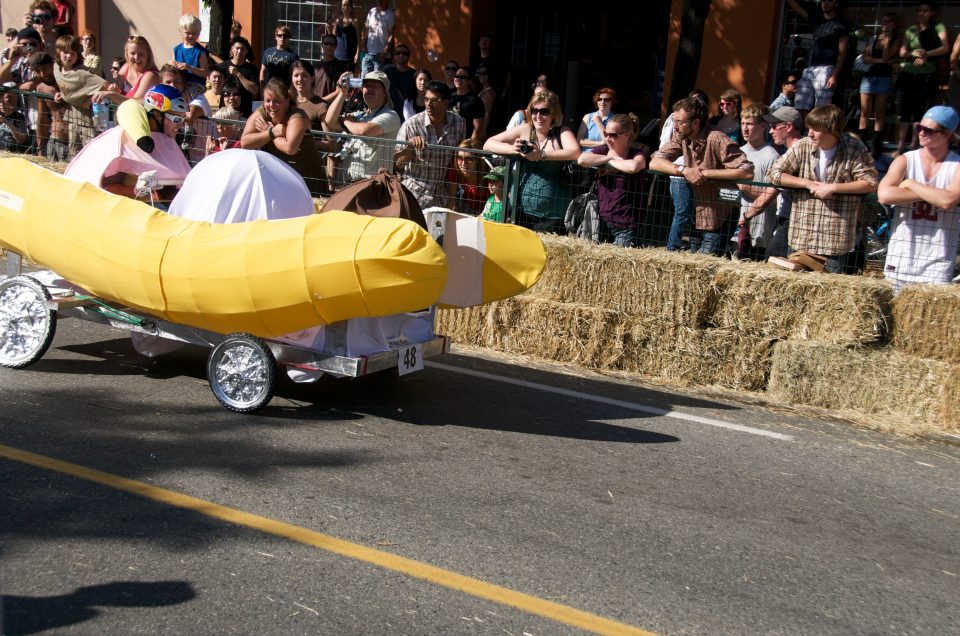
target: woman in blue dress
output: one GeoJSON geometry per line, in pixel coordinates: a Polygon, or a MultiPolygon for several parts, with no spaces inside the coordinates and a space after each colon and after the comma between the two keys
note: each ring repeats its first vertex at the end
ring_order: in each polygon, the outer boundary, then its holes
{"type": "Polygon", "coordinates": [[[617,103],[617,95],[613,89],[604,87],[595,93],[592,100],[597,110],[587,114],[582,119],[577,135],[581,148],[585,150],[605,144],[603,134],[605,127],[614,113],[613,109],[617,103]]]}

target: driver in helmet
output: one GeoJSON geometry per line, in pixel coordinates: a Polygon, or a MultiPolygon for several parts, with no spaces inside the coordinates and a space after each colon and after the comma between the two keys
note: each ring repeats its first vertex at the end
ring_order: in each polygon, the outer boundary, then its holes
{"type": "MultiPolygon", "coordinates": [[[[145,93],[142,106],[134,100],[128,100],[119,106],[117,113],[118,128],[122,129],[124,135],[135,142],[137,148],[151,155],[156,161],[168,167],[176,155],[184,165],[184,176],[189,169],[174,139],[183,126],[188,109],[187,103],[181,91],[176,87],[160,84],[152,87],[145,93]]],[[[101,187],[113,193],[134,198],[148,199],[156,207],[165,209],[177,191],[178,185],[160,183],[156,178],[155,171],[148,170],[138,174],[119,172],[102,178],[101,187]]]]}

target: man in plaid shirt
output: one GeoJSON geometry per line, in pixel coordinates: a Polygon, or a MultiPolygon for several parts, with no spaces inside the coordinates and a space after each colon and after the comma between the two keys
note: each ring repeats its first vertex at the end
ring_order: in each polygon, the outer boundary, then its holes
{"type": "Polygon", "coordinates": [[[409,144],[397,153],[397,168],[404,167],[402,182],[414,195],[423,209],[434,206],[447,207],[447,174],[452,165],[456,148],[466,136],[466,124],[462,117],[446,110],[452,93],[445,83],[431,80],[426,87],[424,100],[425,110],[407,119],[400,128],[396,138],[409,144]],[[446,146],[444,150],[426,147],[433,146],[446,146]]]}
{"type": "Polygon", "coordinates": [[[826,271],[840,273],[845,272],[848,254],[854,249],[857,238],[857,223],[862,213],[862,195],[874,192],[877,187],[877,173],[870,153],[860,141],[843,133],[843,113],[837,106],[830,104],[813,108],[805,120],[810,136],[797,142],[774,163],[766,177],[772,185],[797,189],[792,194],[792,207],[788,238],[791,251],[804,250],[827,258],[826,271]]]}

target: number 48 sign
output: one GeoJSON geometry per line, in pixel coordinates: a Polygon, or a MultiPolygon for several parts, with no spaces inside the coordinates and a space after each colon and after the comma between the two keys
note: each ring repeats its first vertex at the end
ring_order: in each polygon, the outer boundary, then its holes
{"type": "Polygon", "coordinates": [[[414,344],[398,349],[398,370],[400,376],[417,371],[422,370],[424,367],[422,352],[419,345],[414,344]]]}

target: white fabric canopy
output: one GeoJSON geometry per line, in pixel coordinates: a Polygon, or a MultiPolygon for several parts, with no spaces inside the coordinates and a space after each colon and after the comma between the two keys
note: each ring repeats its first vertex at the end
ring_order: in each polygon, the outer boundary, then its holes
{"type": "Polygon", "coordinates": [[[178,194],[170,205],[169,214],[187,219],[217,223],[235,223],[263,219],[285,219],[315,214],[313,199],[302,177],[291,167],[276,157],[261,151],[238,149],[228,149],[211,155],[201,161],[191,170],[178,194]]]}

